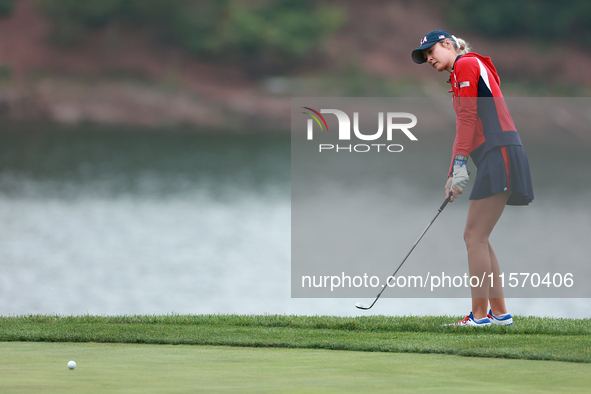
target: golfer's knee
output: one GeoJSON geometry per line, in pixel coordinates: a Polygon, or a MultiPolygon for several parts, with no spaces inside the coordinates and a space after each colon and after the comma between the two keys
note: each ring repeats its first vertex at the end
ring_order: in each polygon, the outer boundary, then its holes
{"type": "Polygon", "coordinates": [[[476,246],[482,244],[484,244],[488,245],[488,237],[480,235],[473,231],[467,230],[465,230],[464,233],[463,237],[467,247],[476,246]]]}

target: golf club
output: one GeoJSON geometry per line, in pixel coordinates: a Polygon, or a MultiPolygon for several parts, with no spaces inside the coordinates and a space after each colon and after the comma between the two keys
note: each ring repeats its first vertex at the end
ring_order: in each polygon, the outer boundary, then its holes
{"type": "Polygon", "coordinates": [[[367,310],[371,309],[378,300],[386,288],[389,287],[390,280],[393,279],[396,274],[410,255],[420,241],[424,235],[434,222],[445,207],[449,203],[451,196],[451,192],[449,197],[446,199],[439,209],[438,212],[433,219],[421,234],[420,236],[408,253],[404,259],[400,264],[395,271],[389,278],[387,282],[388,286],[384,286],[371,305],[368,305],[362,302],[355,303],[356,308],[360,309],[367,310]]]}

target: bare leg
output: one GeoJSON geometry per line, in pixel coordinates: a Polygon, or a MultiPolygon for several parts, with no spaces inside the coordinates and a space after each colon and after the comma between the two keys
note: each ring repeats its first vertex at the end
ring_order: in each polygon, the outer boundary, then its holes
{"type": "Polygon", "coordinates": [[[500,271],[500,267],[496,256],[494,252],[489,242],[488,246],[490,252],[492,271],[494,275],[494,282],[490,289],[489,300],[493,315],[501,315],[507,313],[503,291],[503,289],[501,286],[500,271]]]}
{"type": "MultiPolygon", "coordinates": [[[[476,200],[471,200],[464,234],[464,238],[467,247],[470,276],[476,276],[480,280],[484,279],[481,287],[472,287],[472,310],[473,316],[477,319],[486,317],[489,299],[490,285],[490,278],[487,276],[492,272],[494,268],[498,268],[498,261],[489,243],[489,237],[500,217],[503,211],[510,192],[502,192],[484,199],[476,200]]],[[[499,307],[501,303],[498,299],[502,299],[504,304],[504,300],[501,293],[500,298],[496,286],[493,292],[495,308],[499,307]]],[[[495,273],[498,275],[499,271],[495,273]]]]}

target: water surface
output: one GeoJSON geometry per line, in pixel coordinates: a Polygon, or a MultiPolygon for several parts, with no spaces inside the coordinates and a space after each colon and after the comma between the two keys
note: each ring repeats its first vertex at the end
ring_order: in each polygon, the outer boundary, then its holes
{"type": "MultiPolygon", "coordinates": [[[[290,287],[290,135],[202,133],[174,130],[108,130],[85,126],[71,129],[46,125],[12,126],[0,131],[0,315],[39,313],[80,314],[250,313],[359,315],[352,299],[292,299],[290,287]]],[[[517,244],[507,244],[497,252],[502,255],[549,259],[572,258],[587,260],[590,252],[591,214],[587,204],[591,196],[590,167],[585,146],[564,148],[532,144],[528,149],[536,190],[536,201],[528,208],[503,217],[503,225],[525,230],[526,251],[517,244]],[[553,254],[541,253],[536,243],[552,244],[553,254]],[[569,158],[562,168],[553,165],[553,157],[569,158]]],[[[392,198],[392,202],[416,219],[416,235],[411,233],[409,247],[431,217],[441,201],[441,160],[448,160],[440,141],[425,141],[419,148],[432,151],[433,162],[416,163],[423,175],[420,179],[396,171],[387,177],[407,186],[406,196],[419,189],[421,198],[392,198]]],[[[459,314],[469,312],[469,300],[385,299],[372,312],[378,314],[459,314]]],[[[588,300],[555,300],[511,299],[513,313],[571,317],[590,317],[588,300]]],[[[443,221],[456,232],[460,242],[467,201],[461,202],[443,221]]],[[[437,258],[437,232],[421,241],[426,244],[417,258],[437,258]]]]}

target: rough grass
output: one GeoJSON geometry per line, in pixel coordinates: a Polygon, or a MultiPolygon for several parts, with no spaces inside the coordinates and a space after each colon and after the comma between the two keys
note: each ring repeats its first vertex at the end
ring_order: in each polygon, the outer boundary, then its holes
{"type": "Polygon", "coordinates": [[[27,316],[0,317],[0,341],[87,342],[116,343],[177,344],[328,349],[359,351],[450,354],[465,356],[494,357],[517,359],[591,362],[591,319],[558,319],[527,317],[515,317],[516,326],[479,328],[461,327],[444,327],[442,324],[461,319],[458,317],[389,317],[385,316],[355,317],[264,315],[192,315],[82,316],[63,316],[31,315],[27,316]]]}

